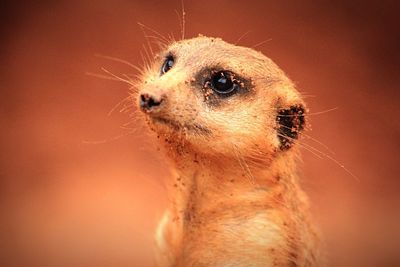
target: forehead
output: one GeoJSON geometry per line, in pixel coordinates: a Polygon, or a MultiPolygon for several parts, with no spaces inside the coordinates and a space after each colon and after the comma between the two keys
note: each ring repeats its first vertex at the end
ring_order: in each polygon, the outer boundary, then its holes
{"type": "Polygon", "coordinates": [[[268,64],[267,58],[260,53],[248,48],[229,44],[218,38],[200,37],[184,40],[174,43],[167,49],[166,53],[170,53],[176,57],[177,64],[187,66],[193,67],[194,69],[199,68],[212,67],[216,66],[237,71],[244,72],[246,68],[251,70],[253,74],[259,70],[265,68],[268,64]]]}
{"type": "Polygon", "coordinates": [[[212,54],[216,52],[220,52],[225,53],[232,54],[236,51],[240,50],[247,49],[247,48],[236,46],[228,43],[219,38],[201,37],[195,37],[197,38],[188,39],[173,43],[169,48],[172,51],[174,51],[184,56],[194,54],[194,55],[199,54],[212,54]]]}

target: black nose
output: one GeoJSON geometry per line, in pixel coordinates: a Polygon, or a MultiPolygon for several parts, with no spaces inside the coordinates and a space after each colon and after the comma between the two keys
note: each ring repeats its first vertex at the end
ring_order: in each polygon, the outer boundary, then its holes
{"type": "Polygon", "coordinates": [[[139,103],[142,110],[146,111],[150,111],[161,105],[163,98],[156,99],[156,98],[148,94],[141,94],[140,97],[139,103]]]}

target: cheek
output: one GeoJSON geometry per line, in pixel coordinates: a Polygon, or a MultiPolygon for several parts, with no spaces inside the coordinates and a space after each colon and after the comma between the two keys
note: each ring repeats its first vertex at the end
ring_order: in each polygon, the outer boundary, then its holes
{"type": "Polygon", "coordinates": [[[277,137],[276,120],[276,114],[270,110],[260,113],[261,108],[256,106],[252,108],[247,107],[242,109],[238,109],[233,112],[219,113],[213,114],[209,120],[212,123],[209,127],[213,129],[213,133],[215,133],[215,138],[212,139],[216,147],[222,147],[227,144],[230,144],[230,147],[234,146],[243,151],[250,151],[259,150],[268,153],[272,152],[279,147],[279,141],[277,137]]]}
{"type": "Polygon", "coordinates": [[[234,113],[228,112],[220,112],[212,114],[208,116],[207,121],[208,127],[212,130],[213,134],[213,143],[218,146],[222,146],[228,143],[240,147],[246,146],[247,142],[252,142],[254,139],[254,137],[259,137],[262,126],[262,124],[260,120],[251,116],[247,113],[236,110],[234,113]]]}
{"type": "Polygon", "coordinates": [[[201,109],[200,104],[197,97],[191,93],[190,89],[184,87],[180,88],[174,89],[168,92],[170,116],[174,117],[179,121],[185,121],[190,122],[194,120],[198,115],[201,109]]]}
{"type": "Polygon", "coordinates": [[[218,128],[224,131],[226,137],[248,138],[252,138],[252,136],[256,135],[261,131],[265,124],[264,116],[261,116],[257,111],[257,109],[249,105],[247,106],[238,106],[234,109],[212,113],[210,116],[210,121],[214,123],[214,127],[218,129],[218,128]]]}

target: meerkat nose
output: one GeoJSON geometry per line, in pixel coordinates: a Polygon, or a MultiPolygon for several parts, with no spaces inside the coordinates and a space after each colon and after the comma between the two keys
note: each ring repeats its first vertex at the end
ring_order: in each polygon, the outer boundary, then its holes
{"type": "Polygon", "coordinates": [[[146,93],[140,95],[139,104],[141,109],[146,112],[151,112],[159,108],[162,102],[164,101],[165,97],[164,95],[160,97],[156,97],[146,93]]]}

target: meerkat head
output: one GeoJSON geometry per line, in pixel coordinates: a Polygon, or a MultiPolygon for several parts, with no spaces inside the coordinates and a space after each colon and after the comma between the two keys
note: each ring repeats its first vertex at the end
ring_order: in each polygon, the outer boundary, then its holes
{"type": "Polygon", "coordinates": [[[146,115],[149,126],[171,146],[186,146],[199,153],[225,156],[234,155],[233,151],[238,150],[242,155],[252,157],[264,157],[289,150],[304,127],[304,117],[305,107],[300,95],[286,76],[270,59],[252,49],[233,45],[219,39],[200,36],[196,38],[173,43],[158,56],[153,64],[143,75],[139,88],[138,102],[141,109],[146,115]]]}

